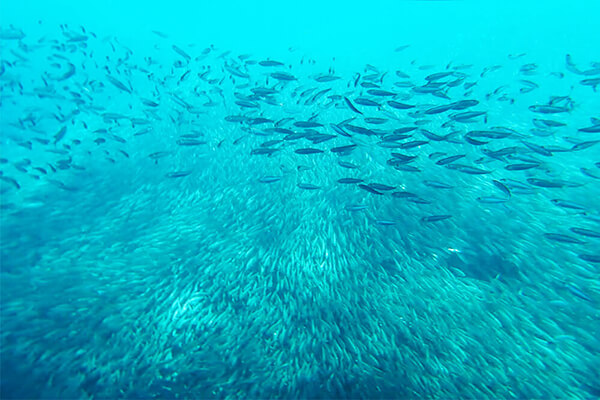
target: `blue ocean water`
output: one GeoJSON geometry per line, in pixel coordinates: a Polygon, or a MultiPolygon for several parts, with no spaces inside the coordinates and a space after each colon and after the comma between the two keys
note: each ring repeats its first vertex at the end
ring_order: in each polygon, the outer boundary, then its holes
{"type": "Polygon", "coordinates": [[[0,2],[0,397],[9,399],[142,398],[595,398],[600,397],[599,286],[600,240],[600,31],[596,28],[600,2],[507,2],[427,1],[311,2],[115,2],[0,2]]]}

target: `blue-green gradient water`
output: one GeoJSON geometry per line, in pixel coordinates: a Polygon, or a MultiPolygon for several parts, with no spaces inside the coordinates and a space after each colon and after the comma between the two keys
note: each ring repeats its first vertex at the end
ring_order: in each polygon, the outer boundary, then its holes
{"type": "Polygon", "coordinates": [[[0,8],[0,397],[8,399],[132,399],[293,398],[588,399],[600,397],[600,99],[599,2],[504,2],[429,1],[311,2],[1,1],[0,8]]]}

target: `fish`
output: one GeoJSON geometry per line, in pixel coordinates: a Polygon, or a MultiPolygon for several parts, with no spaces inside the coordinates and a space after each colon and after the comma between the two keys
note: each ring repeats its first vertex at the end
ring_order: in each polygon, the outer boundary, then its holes
{"type": "Polygon", "coordinates": [[[541,155],[546,156],[552,156],[552,152],[543,147],[536,144],[524,141],[521,141],[524,145],[533,151],[541,155]]]}
{"type": "Polygon", "coordinates": [[[579,254],[578,257],[583,260],[586,261],[593,263],[600,263],[600,254],[579,254]]]}
{"type": "Polygon", "coordinates": [[[259,177],[259,182],[262,183],[272,183],[280,181],[283,177],[284,176],[264,176],[260,178],[259,177]]]}
{"type": "Polygon", "coordinates": [[[579,128],[578,131],[588,133],[600,133],[600,124],[597,124],[592,126],[581,128],[579,128]]]}
{"type": "Polygon", "coordinates": [[[348,145],[331,148],[330,151],[333,153],[343,153],[347,155],[348,154],[354,150],[358,146],[355,144],[350,144],[352,145],[348,145]]]}
{"type": "Polygon", "coordinates": [[[555,205],[560,207],[572,209],[577,210],[586,210],[586,207],[580,204],[571,201],[559,199],[552,199],[551,202],[555,205]]]}
{"type": "Polygon", "coordinates": [[[115,78],[110,75],[106,75],[107,80],[114,86],[119,89],[127,93],[132,94],[132,90],[126,86],[122,82],[115,78]]]}
{"type": "Polygon", "coordinates": [[[341,79],[341,77],[333,75],[319,75],[314,78],[317,82],[323,83],[326,82],[331,82],[336,80],[341,79]]]}
{"type": "Polygon", "coordinates": [[[531,169],[540,167],[541,163],[518,163],[516,164],[509,164],[504,167],[506,170],[515,171],[519,171],[531,169]]]}
{"type": "Polygon", "coordinates": [[[466,154],[460,154],[462,155],[457,155],[446,157],[436,161],[436,164],[439,165],[446,165],[458,160],[466,156],[466,154]]]}
{"type": "Polygon", "coordinates": [[[425,216],[421,218],[421,222],[428,223],[432,222],[436,222],[452,218],[452,215],[431,215],[429,216],[425,216]]]}
{"type": "Polygon", "coordinates": [[[490,174],[493,171],[478,168],[467,165],[457,164],[447,164],[446,167],[452,169],[458,170],[460,172],[472,175],[490,174]]]}
{"type": "Polygon", "coordinates": [[[346,210],[349,211],[353,212],[360,211],[367,209],[368,207],[367,205],[359,204],[347,204],[345,207],[346,210]]]}
{"type": "Polygon", "coordinates": [[[0,175],[0,180],[1,180],[8,183],[17,189],[21,189],[21,186],[14,178],[3,175],[0,175]]]}
{"type": "Polygon", "coordinates": [[[443,182],[432,180],[424,180],[423,183],[427,186],[437,189],[452,189],[454,186],[447,184],[443,182]]]}
{"type": "Polygon", "coordinates": [[[562,182],[543,179],[537,178],[528,178],[527,181],[530,184],[534,186],[542,187],[547,188],[561,188],[565,186],[562,182]]]}
{"type": "Polygon", "coordinates": [[[279,148],[275,148],[261,147],[262,148],[258,148],[252,149],[250,154],[253,155],[271,155],[280,150],[279,148]]]}
{"type": "Polygon", "coordinates": [[[401,110],[411,109],[415,107],[415,105],[411,105],[399,102],[392,100],[388,101],[387,102],[387,103],[390,107],[401,110]]]}
{"type": "MultiPolygon", "coordinates": [[[[315,128],[324,127],[322,126],[324,125],[314,121],[295,121],[293,124],[294,126],[302,128],[315,128]]],[[[264,122],[270,122],[272,121],[268,120],[264,122]]]]}
{"type": "Polygon", "coordinates": [[[566,107],[555,106],[549,105],[531,105],[533,106],[529,106],[529,110],[536,113],[548,114],[565,113],[569,111],[566,107]]]}
{"type": "Polygon", "coordinates": [[[176,144],[180,146],[195,146],[207,144],[207,141],[197,140],[199,139],[187,138],[183,138],[176,140],[176,144]]]}
{"type": "Polygon", "coordinates": [[[587,243],[583,241],[574,237],[568,235],[557,233],[544,233],[543,235],[546,239],[563,243],[580,244],[584,244],[587,243]]]}
{"type": "Polygon", "coordinates": [[[410,198],[410,197],[414,198],[418,197],[418,195],[410,192],[392,192],[391,195],[396,198],[410,198]]]}
{"type": "Polygon", "coordinates": [[[170,172],[165,175],[168,178],[178,178],[187,176],[191,174],[193,172],[190,170],[186,170],[188,171],[176,171],[170,172]]]}
{"type": "Polygon", "coordinates": [[[274,60],[263,60],[258,62],[259,65],[265,67],[277,67],[284,66],[284,63],[274,60]]]}
{"type": "Polygon", "coordinates": [[[598,85],[600,85],[600,77],[596,78],[592,78],[586,79],[580,81],[580,84],[586,86],[591,86],[595,92],[598,85]]]}
{"type": "Polygon", "coordinates": [[[498,189],[509,198],[511,197],[511,193],[509,188],[503,183],[497,180],[492,180],[492,182],[497,189],[498,189]]]}
{"type": "Polygon", "coordinates": [[[312,148],[299,148],[301,149],[297,149],[294,151],[296,154],[307,155],[312,154],[316,154],[323,153],[324,151],[320,149],[312,148]]]}
{"type": "Polygon", "coordinates": [[[452,104],[445,104],[447,105],[436,106],[428,109],[424,111],[424,113],[430,115],[442,113],[451,110],[453,106],[452,104]]]}
{"type": "Polygon", "coordinates": [[[371,89],[367,90],[367,92],[369,95],[386,97],[395,96],[396,96],[396,93],[385,90],[379,89],[371,89]]]}
{"type": "Polygon", "coordinates": [[[179,47],[175,45],[172,45],[172,49],[179,55],[183,57],[187,62],[191,61],[191,56],[184,51],[184,50],[179,47]]]}
{"type": "Polygon", "coordinates": [[[300,189],[309,190],[316,190],[321,189],[321,187],[313,184],[307,183],[298,183],[297,185],[300,189]]]}
{"type": "Polygon", "coordinates": [[[422,146],[429,143],[428,141],[416,140],[415,141],[405,142],[401,144],[400,144],[399,148],[406,149],[408,149],[422,146]]]}
{"type": "Polygon", "coordinates": [[[369,183],[369,187],[378,191],[390,191],[395,189],[397,187],[379,183],[369,183]]]}
{"type": "Polygon", "coordinates": [[[67,127],[65,126],[63,126],[54,136],[54,142],[52,143],[56,144],[60,141],[65,137],[67,131],[67,127]]]}
{"type": "Polygon", "coordinates": [[[481,196],[476,198],[476,200],[481,203],[488,204],[495,204],[504,203],[508,201],[510,199],[506,198],[501,198],[494,196],[481,196]]]}
{"type": "Polygon", "coordinates": [[[372,100],[365,97],[358,97],[354,99],[354,101],[355,103],[363,106],[374,107],[378,107],[381,105],[380,104],[372,100]]]}
{"type": "Polygon", "coordinates": [[[464,122],[469,121],[481,116],[484,116],[488,113],[484,111],[466,111],[468,112],[454,113],[449,115],[449,119],[460,122],[464,122]]]}
{"type": "Polygon", "coordinates": [[[280,81],[294,81],[298,79],[293,75],[286,72],[274,72],[269,75],[273,78],[280,81]]]}
{"type": "Polygon", "coordinates": [[[369,185],[362,184],[358,184],[358,187],[370,193],[378,195],[383,195],[383,193],[375,189],[369,185]]]}
{"type": "Polygon", "coordinates": [[[593,146],[599,143],[600,143],[600,140],[594,140],[590,141],[587,141],[578,143],[573,146],[572,145],[571,151],[577,151],[584,150],[593,146]]]}
{"type": "Polygon", "coordinates": [[[338,160],[338,165],[339,165],[344,168],[353,169],[358,169],[359,167],[358,165],[348,162],[342,160],[338,160]]]}
{"type": "Polygon", "coordinates": [[[573,295],[587,301],[592,301],[592,299],[579,288],[573,284],[568,282],[565,286],[573,295]]]}
{"type": "Polygon", "coordinates": [[[392,226],[396,224],[396,222],[394,221],[389,220],[385,220],[379,219],[380,220],[376,220],[376,224],[384,226],[392,226]]]}
{"type": "Polygon", "coordinates": [[[341,178],[337,180],[338,183],[345,184],[355,184],[363,182],[363,180],[358,178],[341,178]]]}
{"type": "Polygon", "coordinates": [[[589,237],[600,238],[600,232],[584,228],[576,227],[573,227],[569,228],[570,231],[579,235],[585,236],[589,237]]]}

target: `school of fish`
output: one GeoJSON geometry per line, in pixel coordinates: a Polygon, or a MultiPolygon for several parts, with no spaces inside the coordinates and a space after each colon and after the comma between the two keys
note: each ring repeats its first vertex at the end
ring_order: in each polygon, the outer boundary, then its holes
{"type": "Polygon", "coordinates": [[[65,24],[36,36],[11,25],[0,27],[0,180],[1,398],[591,398],[600,396],[600,155],[600,62],[583,63],[570,53],[550,67],[518,52],[489,66],[441,59],[439,65],[420,64],[407,44],[389,52],[395,68],[367,64],[357,72],[337,68],[335,60],[316,60],[294,48],[278,56],[248,54],[172,41],[167,32],[151,31],[152,49],[140,51],[115,38],[65,24]]]}

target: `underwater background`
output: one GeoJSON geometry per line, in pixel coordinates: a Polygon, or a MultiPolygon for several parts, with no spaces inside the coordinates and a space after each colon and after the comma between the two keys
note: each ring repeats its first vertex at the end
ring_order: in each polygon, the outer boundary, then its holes
{"type": "Polygon", "coordinates": [[[599,398],[600,392],[600,30],[597,26],[600,2],[310,1],[298,2],[0,1],[0,397],[4,399],[301,398],[473,398],[599,398]]]}

